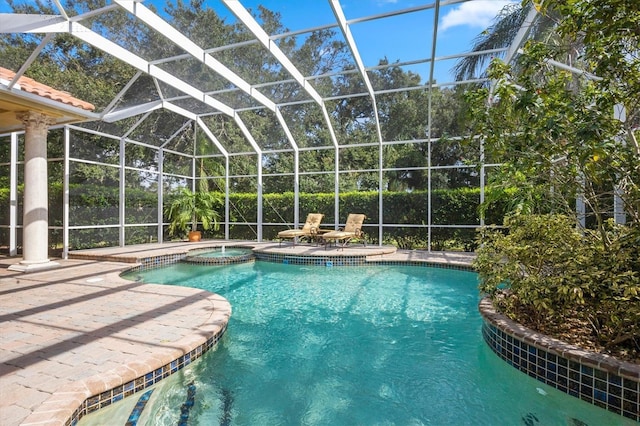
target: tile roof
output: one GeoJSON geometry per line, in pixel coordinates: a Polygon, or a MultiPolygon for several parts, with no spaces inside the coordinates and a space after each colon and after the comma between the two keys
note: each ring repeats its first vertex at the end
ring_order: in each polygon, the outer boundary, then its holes
{"type": "MultiPolygon", "coordinates": [[[[28,77],[23,76],[18,79],[17,85],[24,91],[33,94],[59,102],[79,108],[89,111],[95,110],[95,106],[88,102],[83,101],[70,95],[69,93],[59,90],[53,88],[28,77]]],[[[0,67],[0,80],[5,80],[12,81],[16,74],[16,73],[6,68],[0,67]]]]}

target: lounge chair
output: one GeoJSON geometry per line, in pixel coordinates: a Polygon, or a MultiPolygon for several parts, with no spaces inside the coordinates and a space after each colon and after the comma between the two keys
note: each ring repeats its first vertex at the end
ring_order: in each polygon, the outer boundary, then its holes
{"type": "Polygon", "coordinates": [[[321,221],[324,215],[319,213],[309,213],[305,223],[301,229],[291,229],[279,232],[277,236],[280,240],[280,245],[284,239],[292,239],[294,247],[299,237],[305,238],[303,237],[313,238],[317,237],[321,221]]]}
{"type": "Polygon", "coordinates": [[[343,230],[339,230],[327,232],[321,235],[325,242],[325,249],[333,240],[337,246],[339,242],[341,242],[340,247],[343,249],[353,238],[362,239],[365,246],[366,246],[366,237],[361,228],[366,217],[364,214],[349,214],[345,226],[343,230]]]}

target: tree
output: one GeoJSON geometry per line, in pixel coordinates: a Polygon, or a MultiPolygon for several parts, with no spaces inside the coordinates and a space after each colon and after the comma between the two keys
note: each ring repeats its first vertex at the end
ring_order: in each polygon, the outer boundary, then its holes
{"type": "Polygon", "coordinates": [[[562,45],[529,40],[514,66],[494,59],[488,70],[488,76],[496,83],[492,91],[485,87],[470,94],[473,134],[483,139],[487,157],[503,164],[490,181],[493,186],[503,190],[503,196],[521,201],[514,204],[514,215],[505,221],[509,234],[489,230],[484,233],[477,263],[484,292],[491,294],[502,309],[519,319],[550,317],[557,325],[574,316],[589,324],[600,343],[607,347],[620,346],[640,354],[640,190],[640,152],[636,137],[640,100],[640,31],[636,0],[613,0],[602,2],[583,0],[564,0],[553,3],[554,11],[561,16],[557,29],[562,45]],[[578,65],[584,70],[555,65],[576,47],[580,45],[578,65]],[[626,225],[615,224],[611,218],[615,196],[621,200],[627,219],[626,225]],[[581,213],[575,209],[575,199],[583,199],[587,207],[587,227],[581,227],[581,213]],[[614,111],[622,106],[626,109],[626,121],[615,118],[614,111]],[[505,282],[510,291],[504,292],[505,282]]]}
{"type": "Polygon", "coordinates": [[[214,231],[218,229],[220,216],[217,210],[220,204],[217,194],[207,191],[192,191],[186,188],[182,188],[177,195],[171,201],[167,207],[165,213],[170,222],[168,230],[170,235],[174,235],[183,236],[188,229],[189,222],[191,225],[191,231],[196,231],[199,222],[201,223],[204,230],[208,230],[213,226],[214,231]]]}
{"type": "MultiPolygon", "coordinates": [[[[456,80],[461,81],[486,76],[485,66],[495,57],[500,57],[504,55],[493,53],[478,53],[480,52],[509,47],[518,32],[531,9],[536,6],[534,2],[526,1],[522,4],[507,4],[495,19],[493,24],[474,39],[470,50],[471,54],[460,59],[454,67],[453,71],[456,80]]],[[[539,39],[548,33],[557,18],[551,9],[547,9],[547,14],[539,16],[530,28],[528,37],[532,39],[539,39]]]]}
{"type": "MultiPolygon", "coordinates": [[[[502,174],[493,181],[515,186],[527,185],[528,195],[523,187],[522,193],[525,198],[545,202],[537,207],[542,211],[561,210],[569,213],[574,211],[573,201],[578,196],[584,197],[589,209],[589,213],[599,229],[603,229],[605,220],[610,213],[615,188],[625,187],[619,194],[623,200],[626,213],[634,222],[638,222],[638,145],[632,130],[638,121],[639,90],[634,85],[639,83],[637,69],[633,70],[634,55],[630,52],[621,52],[607,61],[599,57],[602,51],[616,52],[615,42],[611,41],[603,45],[605,37],[599,36],[595,46],[585,47],[580,63],[585,65],[587,73],[576,73],[549,64],[548,60],[565,56],[555,45],[550,46],[540,42],[529,41],[518,63],[519,73],[511,66],[494,59],[488,73],[496,83],[488,108],[486,102],[490,89],[480,89],[470,96],[472,116],[475,124],[475,133],[483,136],[487,157],[503,162],[502,174]],[[614,108],[620,105],[626,106],[627,120],[623,122],[614,117],[614,108]],[[551,188],[552,192],[543,197],[532,192],[551,188]]],[[[558,29],[568,38],[572,35],[567,28],[577,17],[566,6],[556,4],[565,17],[558,29]]],[[[627,34],[617,43],[634,45],[627,34]]],[[[608,32],[603,26],[590,29],[600,34],[608,32]]]]}

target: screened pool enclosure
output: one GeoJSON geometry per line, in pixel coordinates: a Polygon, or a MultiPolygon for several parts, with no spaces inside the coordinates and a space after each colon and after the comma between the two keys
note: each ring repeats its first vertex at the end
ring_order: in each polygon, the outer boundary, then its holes
{"type": "MultiPolygon", "coordinates": [[[[477,209],[483,200],[485,180],[496,164],[483,156],[481,142],[471,140],[465,126],[463,92],[471,85],[490,84],[483,78],[456,80],[453,70],[471,46],[456,47],[457,27],[444,18],[465,10],[465,0],[438,0],[417,6],[410,2],[316,0],[309,2],[266,2],[265,9],[253,1],[224,0],[183,4],[130,0],[64,2],[55,0],[38,7],[17,2],[1,16],[2,50],[0,65],[13,73],[13,77],[0,79],[0,95],[35,100],[47,106],[61,103],[27,91],[18,79],[27,76],[94,105],[93,111],[67,105],[51,120],[47,136],[49,248],[61,251],[63,256],[73,249],[168,241],[166,205],[180,187],[219,193],[220,229],[207,232],[204,237],[263,241],[273,239],[278,231],[298,226],[311,211],[325,214],[321,226],[332,229],[342,225],[349,213],[366,213],[365,230],[370,244],[395,244],[405,248],[471,250],[478,225],[501,222],[499,211],[482,218],[477,209]]],[[[11,255],[19,254],[23,239],[24,125],[4,119],[0,131],[0,177],[3,183],[0,216],[0,245],[11,255]]],[[[535,18],[535,10],[525,20],[511,43],[502,48],[472,54],[513,58],[535,18]]],[[[15,115],[15,111],[3,107],[0,116],[15,115]]]]}

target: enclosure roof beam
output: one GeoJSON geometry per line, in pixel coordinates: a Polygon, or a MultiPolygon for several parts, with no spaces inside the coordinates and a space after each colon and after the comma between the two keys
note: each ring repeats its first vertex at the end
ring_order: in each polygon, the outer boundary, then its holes
{"type": "Polygon", "coordinates": [[[298,152],[299,149],[294,137],[293,136],[283,116],[279,108],[276,108],[275,113],[276,117],[280,124],[286,136],[292,147],[295,152],[298,152]]]}
{"type": "MultiPolygon", "coordinates": [[[[433,83],[428,86],[433,88],[455,86],[466,84],[483,84],[489,80],[486,78],[478,78],[461,81],[454,81],[442,83],[433,83]]],[[[403,92],[408,92],[416,90],[427,90],[427,86],[423,85],[411,86],[391,89],[379,90],[374,91],[374,95],[389,94],[403,92]]],[[[338,95],[322,98],[326,101],[370,96],[367,92],[359,92],[346,95],[338,95]]],[[[310,99],[302,100],[278,103],[278,107],[284,107],[314,103],[314,101],[310,99]]],[[[261,109],[261,106],[252,106],[250,107],[236,108],[236,113],[261,109]]],[[[203,117],[221,114],[218,112],[214,113],[205,113],[199,115],[203,117]]],[[[170,101],[182,99],[184,97],[177,97],[168,99],[170,101]]]]}
{"type": "Polygon", "coordinates": [[[28,59],[24,62],[10,83],[8,87],[10,90],[17,83],[24,73],[28,68],[32,64],[49,41],[53,38],[53,34],[47,34],[33,51],[30,55],[28,59]]]}
{"type": "Polygon", "coordinates": [[[346,18],[338,0],[330,0],[331,6],[340,28],[355,61],[358,69],[363,79],[372,103],[374,116],[375,118],[376,130],[379,142],[382,142],[382,135],[375,94],[366,69],[362,60],[355,41],[346,20],[346,18]]]}
{"type": "Polygon", "coordinates": [[[169,143],[180,134],[182,133],[184,129],[191,125],[192,120],[188,120],[177,130],[168,138],[160,145],[160,148],[165,148],[168,143],[169,143]]]}
{"type": "Polygon", "coordinates": [[[526,17],[522,23],[511,44],[506,54],[505,55],[504,62],[508,64],[513,58],[520,48],[523,42],[529,33],[535,21],[538,17],[538,12],[535,6],[532,5],[526,17]]]}
{"type": "MultiPolygon", "coordinates": [[[[511,43],[504,58],[504,63],[509,64],[514,58],[516,53],[522,53],[520,47],[526,38],[533,24],[538,16],[538,12],[535,6],[533,4],[511,43]]],[[[499,83],[493,79],[490,86],[490,97],[495,89],[495,85],[499,83]]]]}
{"type": "Polygon", "coordinates": [[[234,117],[236,123],[245,137],[251,145],[254,150],[258,155],[262,155],[262,151],[255,140],[253,136],[243,121],[237,113],[234,117]]]}
{"type": "Polygon", "coordinates": [[[58,10],[63,17],[67,20],[69,19],[68,15],[67,14],[59,0],[54,0],[55,5],[57,6],[58,10]]]}
{"type": "Polygon", "coordinates": [[[103,7],[98,8],[94,10],[91,10],[76,16],[69,17],[69,21],[73,22],[77,22],[96,16],[106,13],[118,8],[118,6],[112,3],[103,7]]]}
{"type": "Polygon", "coordinates": [[[139,69],[136,73],[112,100],[103,111],[102,116],[103,117],[109,114],[124,95],[133,85],[143,73],[139,69]]]}
{"type": "Polygon", "coordinates": [[[153,111],[148,111],[133,124],[121,137],[126,139],[127,138],[134,132],[136,128],[140,126],[152,112],[153,111]]]}
{"type": "Polygon", "coordinates": [[[113,0],[119,5],[140,20],[145,23],[172,42],[189,53],[192,57],[201,62],[257,101],[273,112],[275,109],[275,103],[258,91],[252,88],[250,84],[219,61],[206,52],[191,40],[145,6],[137,1],[127,0],[113,0]]]}
{"type": "Polygon", "coordinates": [[[204,132],[214,144],[217,148],[223,155],[225,159],[229,159],[229,154],[227,150],[223,146],[213,133],[200,117],[196,117],[196,122],[198,125],[204,132]]]}
{"type": "MultiPolygon", "coordinates": [[[[76,22],[70,22],[59,16],[43,18],[39,15],[17,15],[21,18],[9,28],[3,24],[10,22],[4,16],[0,16],[3,29],[0,33],[10,32],[37,33],[69,33],[79,39],[117,58],[139,70],[144,72],[157,79],[222,112],[231,117],[235,115],[234,110],[230,107],[189,84],[177,78],[124,48],[94,32],[90,29],[76,22]]],[[[9,13],[9,17],[17,16],[9,13]]]]}
{"type": "MultiPolygon", "coordinates": [[[[603,78],[590,73],[586,71],[549,58],[542,60],[548,64],[561,69],[572,73],[578,75],[583,76],[591,80],[598,81],[604,80],[603,78]]],[[[519,48],[519,53],[522,54],[523,50],[519,48]]]]}
{"type": "Polygon", "coordinates": [[[191,111],[184,108],[178,106],[170,102],[164,101],[162,101],[162,106],[163,108],[190,119],[194,120],[198,117],[197,114],[196,114],[191,111]]]}
{"type": "Polygon", "coordinates": [[[238,0],[221,0],[250,31],[258,40],[280,63],[317,103],[321,103],[322,99],[320,95],[311,85],[307,83],[303,75],[295,66],[278,46],[270,38],[266,32],[238,0]]]}
{"type": "MultiPolygon", "coordinates": [[[[434,19],[432,39],[430,60],[429,67],[429,79],[428,84],[430,85],[429,94],[429,98],[431,98],[432,88],[431,90],[434,80],[435,58],[438,38],[437,37],[438,25],[440,10],[440,0],[436,0],[435,4],[434,13],[434,19]]],[[[429,118],[431,115],[431,111],[429,107],[429,118]]]]}
{"type": "Polygon", "coordinates": [[[163,101],[159,100],[155,101],[150,102],[143,104],[139,104],[131,107],[125,108],[106,114],[102,116],[102,120],[108,123],[113,123],[113,122],[128,118],[163,108],[163,101]]]}
{"type": "MultiPolygon", "coordinates": [[[[425,5],[412,7],[390,12],[367,16],[345,21],[348,25],[380,19],[427,10],[434,8],[436,4],[433,3],[425,5]]],[[[269,37],[272,41],[290,37],[294,37],[305,34],[337,27],[338,23],[330,23],[319,25],[302,29],[289,31],[270,35],[269,37]]],[[[212,53],[252,45],[260,42],[255,39],[228,44],[223,46],[214,47],[205,49],[205,53],[212,53]]],[[[468,1],[469,0],[448,0],[441,2],[441,6],[451,5],[468,1]]],[[[163,59],[163,61],[170,61],[187,58],[187,54],[182,54],[163,59]]]]}
{"type": "MultiPolygon", "coordinates": [[[[474,52],[469,52],[462,54],[457,54],[441,56],[434,58],[434,62],[461,58],[462,57],[504,53],[508,48],[497,48],[474,52]]],[[[432,62],[430,58],[425,58],[409,61],[397,62],[367,67],[364,69],[367,71],[386,69],[393,67],[400,67],[432,62]]],[[[305,77],[307,81],[330,77],[347,75],[361,73],[357,68],[348,70],[334,71],[316,75],[305,77]]],[[[253,84],[252,87],[257,88],[269,87],[287,83],[295,83],[294,78],[286,79],[253,84]]],[[[478,83],[477,79],[472,80],[454,81],[447,83],[432,83],[438,86],[457,85],[467,83],[478,83]]],[[[231,88],[207,92],[207,94],[213,95],[232,92],[239,90],[238,88],[231,88]]],[[[323,101],[339,98],[343,96],[351,96],[349,95],[340,95],[342,96],[324,97],[323,101]]],[[[307,103],[310,101],[294,101],[300,103],[307,103]]],[[[288,103],[278,103],[277,106],[285,105],[288,103]]],[[[423,85],[414,87],[422,88],[423,85]]],[[[250,108],[255,110],[255,107],[250,108]]],[[[238,108],[237,111],[242,109],[238,108]]]]}
{"type": "MultiPolygon", "coordinates": [[[[278,114],[275,102],[269,99],[258,90],[204,50],[197,45],[190,39],[173,27],[160,17],[140,3],[129,0],[115,0],[116,3],[164,36],[181,48],[185,50],[189,55],[207,66],[232,84],[237,88],[250,96],[269,110],[276,113],[277,118],[292,146],[297,150],[297,146],[281,114],[278,114]]],[[[254,137],[250,137],[250,143],[255,143],[254,137]]]]}
{"type": "Polygon", "coordinates": [[[321,106],[334,146],[338,146],[337,139],[327,111],[321,96],[296,67],[253,17],[238,0],[221,0],[232,12],[249,30],[258,40],[279,62],[286,71],[289,72],[299,85],[312,97],[315,102],[321,106]]]}
{"type": "Polygon", "coordinates": [[[68,22],[64,17],[57,15],[18,14],[0,14],[0,33],[10,34],[13,33],[61,33],[68,32],[68,22]]]}
{"type": "Polygon", "coordinates": [[[69,23],[69,32],[78,38],[108,53],[139,70],[144,72],[170,86],[232,117],[236,114],[233,109],[225,104],[207,95],[202,91],[183,81],[175,77],[169,73],[154,65],[85,27],[76,23],[69,23]]]}
{"type": "Polygon", "coordinates": [[[351,24],[386,18],[425,10],[434,9],[436,6],[436,2],[440,5],[438,6],[446,6],[465,2],[469,0],[446,0],[440,1],[436,0],[435,2],[430,4],[412,7],[400,10],[382,13],[354,19],[348,20],[347,23],[351,24]]]}

